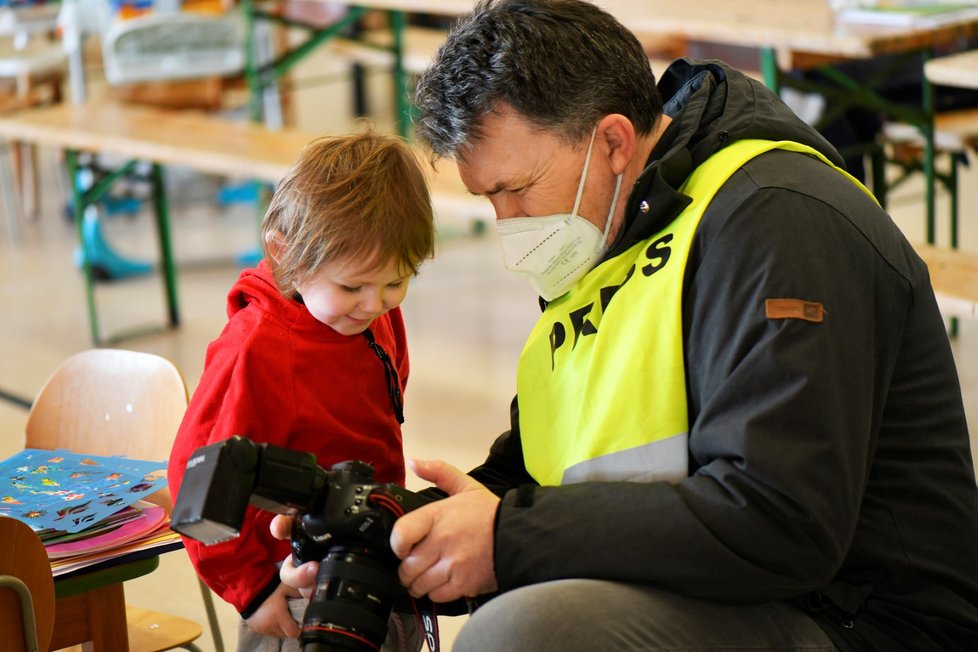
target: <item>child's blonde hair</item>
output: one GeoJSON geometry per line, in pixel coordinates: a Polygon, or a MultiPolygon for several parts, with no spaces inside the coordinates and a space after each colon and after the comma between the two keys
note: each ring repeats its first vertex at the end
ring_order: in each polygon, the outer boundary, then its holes
{"type": "Polygon", "coordinates": [[[357,134],[315,139],[304,148],[298,160],[282,180],[274,194],[261,225],[261,243],[279,290],[288,297],[294,294],[297,285],[328,261],[376,260],[380,264],[395,260],[405,274],[415,274],[423,261],[434,254],[434,226],[429,191],[417,156],[403,140],[367,129],[357,134]]]}

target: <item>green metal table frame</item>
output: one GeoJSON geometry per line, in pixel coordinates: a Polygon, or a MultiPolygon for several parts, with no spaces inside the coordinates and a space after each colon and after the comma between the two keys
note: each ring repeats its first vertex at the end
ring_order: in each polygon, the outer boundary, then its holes
{"type": "MultiPolygon", "coordinates": [[[[122,166],[109,172],[87,189],[80,188],[77,180],[83,167],[79,160],[79,151],[70,149],[65,152],[65,161],[72,190],[72,202],[82,255],[82,268],[84,280],[90,333],[94,344],[105,344],[143,333],[146,329],[133,333],[119,334],[109,338],[103,338],[101,333],[95,294],[96,281],[88,241],[84,234],[84,224],[86,209],[99,201],[110,189],[115,182],[132,174],[139,160],[131,160],[122,166]]],[[[151,166],[150,179],[160,253],[160,257],[169,327],[177,327],[180,322],[175,268],[170,233],[169,207],[166,195],[164,179],[164,165],[153,162],[151,166]]]]}
{"type": "MultiPolygon", "coordinates": [[[[919,108],[892,102],[882,97],[874,91],[878,82],[885,80],[892,71],[915,59],[920,59],[921,69],[934,55],[932,47],[910,52],[894,57],[869,79],[854,80],[832,65],[825,65],[818,68],[832,84],[823,84],[798,78],[782,72],[777,64],[776,51],[772,48],[763,48],[761,52],[762,74],[766,85],[778,93],[783,85],[805,92],[817,93],[826,98],[827,109],[814,126],[818,128],[835,120],[849,107],[860,107],[891,115],[917,128],[923,140],[923,158],[919,164],[901,164],[902,175],[891,185],[885,177],[885,157],[880,146],[871,146],[873,182],[873,192],[882,207],[886,210],[888,189],[901,182],[914,172],[922,172],[925,185],[925,235],[927,244],[936,244],[936,186],[939,181],[948,191],[950,198],[949,223],[949,243],[951,248],[957,248],[959,237],[959,219],[957,169],[958,163],[952,154],[948,172],[941,172],[936,169],[935,131],[934,126],[935,110],[934,87],[925,74],[921,75],[921,104],[919,108]]],[[[958,333],[958,320],[952,317],[948,331],[952,337],[958,333]]]]}
{"type": "MultiPolygon", "coordinates": [[[[873,91],[879,81],[885,79],[891,71],[913,59],[920,59],[922,65],[933,56],[933,50],[928,48],[894,57],[888,66],[880,70],[870,79],[854,80],[832,65],[826,65],[818,68],[833,84],[821,84],[791,76],[779,69],[774,48],[763,48],[761,52],[761,66],[765,84],[777,93],[784,86],[822,95],[827,100],[827,109],[815,127],[832,122],[848,108],[855,106],[888,114],[916,127],[920,132],[924,143],[923,160],[920,167],[925,179],[926,237],[928,245],[936,242],[935,188],[939,176],[935,169],[934,121],[935,109],[933,84],[922,74],[922,105],[917,108],[889,101],[873,91]]],[[[882,206],[886,208],[886,184],[880,157],[873,164],[874,190],[882,206]]],[[[951,234],[952,247],[957,245],[957,219],[952,209],[951,234]]]]}
{"type": "Polygon", "coordinates": [[[313,25],[258,8],[253,0],[243,0],[241,5],[245,17],[246,63],[246,76],[249,92],[251,118],[259,122],[263,120],[262,98],[267,90],[277,84],[288,73],[290,69],[318,47],[333,38],[353,38],[365,46],[391,52],[394,61],[392,70],[398,134],[405,138],[409,135],[412,116],[412,106],[409,100],[410,81],[403,65],[404,35],[407,22],[405,12],[396,10],[385,11],[389,16],[393,42],[390,47],[353,37],[345,34],[367,11],[365,7],[351,6],[341,19],[325,27],[313,25]],[[306,30],[308,34],[306,40],[267,63],[258,61],[256,23],[260,21],[306,30]]]}

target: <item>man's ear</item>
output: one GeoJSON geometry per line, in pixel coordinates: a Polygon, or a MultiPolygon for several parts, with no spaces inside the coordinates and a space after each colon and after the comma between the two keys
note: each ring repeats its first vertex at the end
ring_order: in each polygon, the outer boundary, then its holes
{"type": "Polygon", "coordinates": [[[607,154],[610,166],[614,174],[621,174],[631,161],[636,151],[636,134],[633,124],[626,116],[619,114],[608,114],[599,122],[597,128],[597,134],[602,137],[607,144],[607,154]]]}
{"type": "Polygon", "coordinates": [[[266,234],[265,241],[265,249],[267,254],[272,260],[276,264],[280,262],[286,246],[286,241],[284,236],[280,231],[276,230],[266,234]]]}

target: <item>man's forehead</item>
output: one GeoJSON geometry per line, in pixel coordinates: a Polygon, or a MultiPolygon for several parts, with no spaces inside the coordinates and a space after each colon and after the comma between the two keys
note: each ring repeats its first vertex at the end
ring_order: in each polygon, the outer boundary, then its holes
{"type": "Polygon", "coordinates": [[[466,157],[457,159],[459,174],[463,182],[470,191],[479,195],[491,195],[503,190],[520,187],[526,183],[536,166],[537,154],[531,149],[524,154],[516,153],[512,151],[501,151],[497,148],[492,150],[472,150],[466,157]]]}
{"type": "Polygon", "coordinates": [[[486,115],[481,122],[477,134],[464,149],[458,152],[456,158],[461,177],[470,190],[478,194],[487,194],[508,188],[522,187],[540,166],[542,160],[552,155],[555,147],[563,144],[557,135],[530,124],[517,114],[510,112],[495,112],[486,115]]]}

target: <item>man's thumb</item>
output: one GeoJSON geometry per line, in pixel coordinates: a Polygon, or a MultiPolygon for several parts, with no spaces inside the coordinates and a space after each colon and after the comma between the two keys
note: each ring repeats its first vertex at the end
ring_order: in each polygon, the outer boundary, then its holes
{"type": "Polygon", "coordinates": [[[409,463],[411,469],[419,478],[433,483],[440,489],[451,495],[459,493],[467,488],[472,480],[457,468],[441,460],[426,460],[412,459],[409,463]]]}

